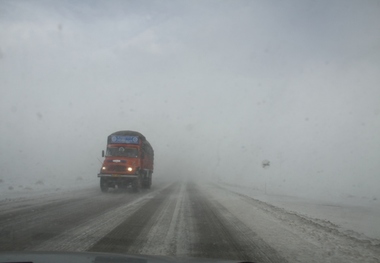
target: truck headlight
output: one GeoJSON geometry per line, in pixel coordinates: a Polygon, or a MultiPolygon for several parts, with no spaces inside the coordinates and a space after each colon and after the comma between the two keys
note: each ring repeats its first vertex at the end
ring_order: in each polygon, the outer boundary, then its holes
{"type": "Polygon", "coordinates": [[[133,169],[132,167],[128,167],[127,169],[130,173],[133,169]]]}
{"type": "Polygon", "coordinates": [[[103,165],[102,170],[106,170],[106,167],[104,166],[103,165]]]}

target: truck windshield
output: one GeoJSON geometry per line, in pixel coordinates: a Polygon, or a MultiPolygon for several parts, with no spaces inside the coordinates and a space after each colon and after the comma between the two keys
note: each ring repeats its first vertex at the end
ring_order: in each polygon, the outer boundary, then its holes
{"type": "Polygon", "coordinates": [[[106,156],[119,156],[130,157],[134,157],[134,158],[138,157],[138,151],[136,148],[120,147],[108,147],[106,152],[106,156]]]}

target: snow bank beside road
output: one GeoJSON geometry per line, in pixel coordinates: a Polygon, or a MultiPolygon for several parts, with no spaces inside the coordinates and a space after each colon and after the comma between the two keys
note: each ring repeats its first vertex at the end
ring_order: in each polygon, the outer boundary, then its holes
{"type": "Polygon", "coordinates": [[[90,178],[89,178],[79,176],[66,178],[60,180],[56,179],[37,179],[33,177],[15,178],[7,178],[1,179],[0,184],[0,201],[14,199],[23,198],[27,198],[45,194],[59,193],[67,191],[83,189],[93,187],[98,187],[99,181],[98,177],[90,178]]]}
{"type": "Polygon", "coordinates": [[[318,221],[320,223],[333,224],[343,232],[360,239],[372,238],[380,240],[380,204],[379,200],[362,200],[353,197],[333,202],[285,196],[266,194],[261,191],[245,186],[237,186],[224,183],[218,183],[218,186],[233,192],[253,198],[297,214],[306,217],[310,220],[318,221]]]}

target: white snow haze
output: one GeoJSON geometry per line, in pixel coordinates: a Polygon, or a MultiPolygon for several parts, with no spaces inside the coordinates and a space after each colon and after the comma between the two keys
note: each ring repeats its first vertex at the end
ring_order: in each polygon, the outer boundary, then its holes
{"type": "Polygon", "coordinates": [[[0,3],[0,168],[0,188],[3,194],[47,188],[71,187],[90,182],[97,188],[101,157],[108,135],[118,130],[135,130],[144,134],[155,150],[155,178],[193,178],[197,180],[221,181],[236,186],[248,186],[272,194],[331,200],[356,199],[368,202],[380,202],[380,1],[105,1],[4,1],[0,3]]]}

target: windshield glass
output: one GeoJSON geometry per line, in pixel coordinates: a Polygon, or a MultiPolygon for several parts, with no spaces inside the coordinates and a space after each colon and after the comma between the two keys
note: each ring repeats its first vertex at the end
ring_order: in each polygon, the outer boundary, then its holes
{"type": "Polygon", "coordinates": [[[108,147],[106,152],[106,156],[114,156],[131,157],[138,157],[138,151],[136,148],[122,147],[108,147]]]}
{"type": "MultiPolygon", "coordinates": [[[[0,252],[15,251],[100,252],[178,258],[212,259],[278,263],[339,262],[380,262],[380,0],[0,0],[0,252]]],[[[15,260],[1,258],[0,262],[39,262],[26,258],[15,260]]]]}

